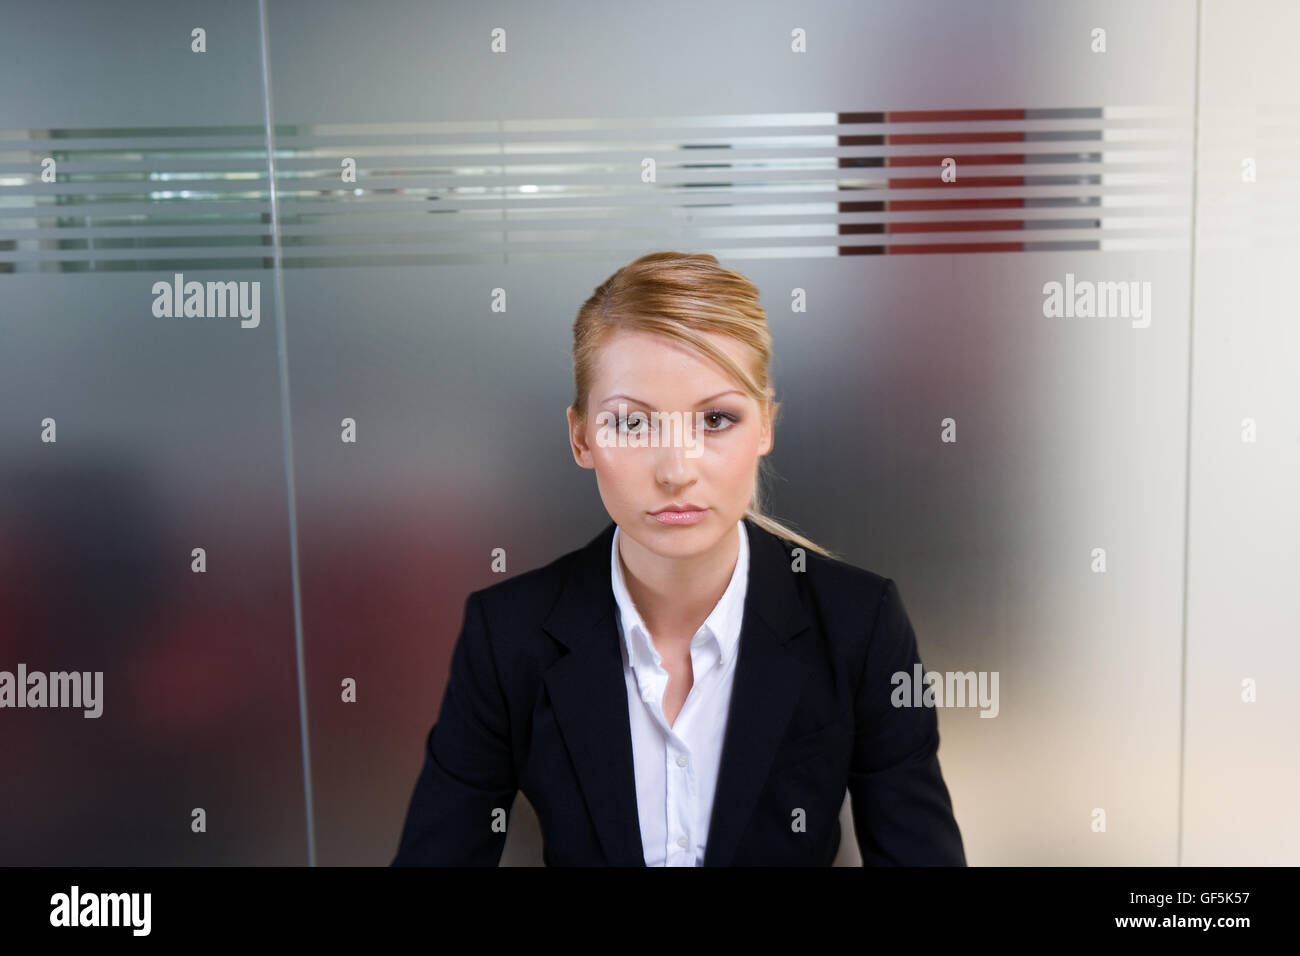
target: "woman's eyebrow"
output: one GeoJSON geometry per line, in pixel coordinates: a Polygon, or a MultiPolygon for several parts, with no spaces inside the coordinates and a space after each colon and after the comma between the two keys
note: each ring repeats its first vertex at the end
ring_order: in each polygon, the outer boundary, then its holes
{"type": "MultiPolygon", "coordinates": [[[[631,403],[641,405],[648,405],[649,403],[643,401],[624,394],[616,394],[608,396],[602,400],[602,404],[607,403],[615,399],[624,399],[631,403]]],[[[743,395],[744,393],[736,389],[731,389],[698,401],[696,405],[703,405],[713,401],[725,395],[733,393],[743,395]]]]}

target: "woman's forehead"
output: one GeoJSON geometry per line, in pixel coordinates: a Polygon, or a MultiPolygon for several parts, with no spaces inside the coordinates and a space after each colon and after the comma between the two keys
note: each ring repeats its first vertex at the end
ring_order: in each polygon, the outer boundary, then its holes
{"type": "MultiPolygon", "coordinates": [[[[638,375],[651,378],[661,378],[670,373],[719,380],[731,381],[729,373],[714,360],[688,343],[661,334],[636,331],[619,331],[603,343],[597,358],[596,377],[638,375]]],[[[743,367],[755,363],[754,351],[744,343],[717,332],[704,335],[710,343],[743,367]]]]}

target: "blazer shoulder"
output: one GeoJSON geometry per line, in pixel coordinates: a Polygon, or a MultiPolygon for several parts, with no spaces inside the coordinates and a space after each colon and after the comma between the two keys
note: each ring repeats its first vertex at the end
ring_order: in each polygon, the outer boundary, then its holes
{"type": "MultiPolygon", "coordinates": [[[[888,576],[806,548],[801,548],[804,573],[793,575],[804,603],[815,607],[824,621],[848,624],[856,632],[864,627],[868,634],[889,591],[897,592],[897,584],[888,576]]],[[[801,546],[786,539],[772,535],[784,552],[792,570],[797,570],[795,549],[801,546]]]]}
{"type": "Polygon", "coordinates": [[[476,590],[469,595],[470,600],[477,600],[487,614],[504,611],[514,618],[532,615],[539,618],[548,612],[589,545],[571,550],[542,566],[519,573],[476,590]]]}
{"type": "Polygon", "coordinates": [[[803,548],[796,543],[770,534],[784,551],[788,560],[794,566],[796,548],[800,549],[804,558],[807,582],[813,587],[823,592],[861,596],[865,595],[879,597],[891,579],[884,575],[837,558],[827,556],[808,548],[803,548]]]}

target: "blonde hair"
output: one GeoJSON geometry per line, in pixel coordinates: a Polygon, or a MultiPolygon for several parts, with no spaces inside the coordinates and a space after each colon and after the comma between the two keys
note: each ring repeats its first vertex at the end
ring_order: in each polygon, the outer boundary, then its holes
{"type": "MultiPolygon", "coordinates": [[[[769,381],[772,339],[756,285],[739,273],[722,267],[713,255],[661,251],[645,255],[619,269],[597,287],[578,312],[573,328],[574,408],[577,417],[585,422],[594,366],[599,348],[617,331],[641,331],[659,334],[686,344],[723,368],[763,407],[770,402],[773,429],[780,409],[769,381]],[[721,333],[749,347],[756,356],[757,375],[752,375],[706,339],[705,334],[721,333]]],[[[782,538],[831,558],[835,554],[765,513],[763,481],[768,459],[760,459],[759,475],[746,517],[762,528],[782,538]]]]}

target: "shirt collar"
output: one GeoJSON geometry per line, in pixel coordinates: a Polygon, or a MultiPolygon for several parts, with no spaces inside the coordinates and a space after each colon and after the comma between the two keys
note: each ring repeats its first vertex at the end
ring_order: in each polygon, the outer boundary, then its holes
{"type": "MultiPolygon", "coordinates": [[[[717,641],[721,658],[725,660],[729,658],[739,641],[743,611],[748,582],[749,545],[742,518],[736,524],[739,546],[736,564],[727,587],[722,596],[702,625],[717,641]]],[[[641,635],[649,635],[643,621],[634,604],[628,591],[618,550],[621,531],[616,525],[611,548],[611,582],[620,617],[622,637],[626,646],[629,662],[636,660],[633,642],[633,636],[639,627],[641,635]]],[[[650,653],[659,658],[651,643],[646,641],[650,653]]]]}

